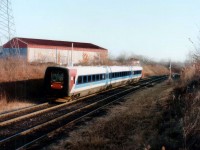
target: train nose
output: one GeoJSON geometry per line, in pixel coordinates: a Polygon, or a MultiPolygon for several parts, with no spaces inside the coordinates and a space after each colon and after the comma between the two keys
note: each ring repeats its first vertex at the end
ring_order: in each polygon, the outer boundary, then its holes
{"type": "Polygon", "coordinates": [[[58,90],[61,89],[59,90],[63,89],[63,87],[62,83],[52,83],[51,86],[52,89],[56,89],[58,90]]]}

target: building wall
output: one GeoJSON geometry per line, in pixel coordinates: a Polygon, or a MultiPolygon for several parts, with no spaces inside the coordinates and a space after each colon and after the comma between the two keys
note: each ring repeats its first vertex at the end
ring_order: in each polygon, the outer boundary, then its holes
{"type": "MultiPolygon", "coordinates": [[[[26,59],[30,62],[52,62],[60,64],[66,64],[71,63],[71,49],[50,49],[44,48],[46,49],[40,48],[35,48],[29,47],[28,50],[28,59],[26,59]]],[[[72,62],[75,64],[82,63],[80,62],[90,61],[96,58],[100,57],[101,52],[102,53],[106,53],[107,55],[107,51],[99,51],[95,52],[94,50],[92,51],[88,50],[90,49],[84,50],[86,49],[80,50],[81,49],[77,50],[73,50],[72,53],[72,62]]]]}
{"type": "Polygon", "coordinates": [[[27,48],[18,48],[20,49],[12,48],[3,48],[1,54],[0,52],[0,57],[15,56],[17,55],[15,54],[21,55],[19,56],[27,57],[27,48]]]}

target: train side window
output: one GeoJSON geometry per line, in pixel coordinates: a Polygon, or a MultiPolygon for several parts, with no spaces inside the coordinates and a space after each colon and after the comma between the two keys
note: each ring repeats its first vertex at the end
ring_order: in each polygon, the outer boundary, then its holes
{"type": "Polygon", "coordinates": [[[117,77],[117,73],[115,71],[114,75],[116,79],[117,77]]]}
{"type": "Polygon", "coordinates": [[[96,75],[96,79],[98,82],[99,78],[99,75],[100,74],[96,75]]]}
{"type": "Polygon", "coordinates": [[[116,77],[115,76],[113,72],[112,74],[112,78],[116,77]]]}
{"type": "Polygon", "coordinates": [[[93,82],[96,81],[95,76],[97,75],[92,75],[92,80],[93,82]]]}
{"type": "Polygon", "coordinates": [[[91,78],[92,79],[90,74],[88,77],[88,82],[91,82],[91,78]]]}
{"type": "Polygon", "coordinates": [[[109,73],[109,79],[113,78],[112,77],[112,73],[109,73]]]}
{"type": "Polygon", "coordinates": [[[100,74],[100,80],[102,80],[102,74],[100,74]]]}
{"type": "Polygon", "coordinates": [[[82,76],[79,76],[78,79],[78,84],[81,84],[82,82],[82,76]]]}
{"type": "Polygon", "coordinates": [[[139,70],[138,69],[137,74],[141,74],[141,71],[139,70]]]}
{"type": "Polygon", "coordinates": [[[87,76],[83,76],[83,83],[86,83],[87,81],[87,76]]]}
{"type": "Polygon", "coordinates": [[[141,74],[141,71],[139,70],[137,71],[135,71],[134,74],[137,74],[135,75],[140,74],[141,74]]]}

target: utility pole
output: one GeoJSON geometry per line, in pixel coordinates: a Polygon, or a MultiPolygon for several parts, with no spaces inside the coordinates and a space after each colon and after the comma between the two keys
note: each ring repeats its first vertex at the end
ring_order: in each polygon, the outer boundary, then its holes
{"type": "Polygon", "coordinates": [[[71,66],[73,66],[73,52],[74,44],[72,42],[71,54],[71,66]]]}
{"type": "Polygon", "coordinates": [[[56,64],[58,64],[58,59],[57,52],[58,54],[57,49],[56,47],[56,49],[56,64]]]}
{"type": "Polygon", "coordinates": [[[172,76],[171,65],[171,61],[170,59],[170,64],[169,69],[170,73],[169,76],[169,80],[172,80],[172,76]]]}
{"type": "MultiPolygon", "coordinates": [[[[2,45],[9,41],[14,37],[16,33],[14,20],[13,13],[11,5],[11,0],[0,0],[0,45],[2,45]]],[[[12,49],[10,50],[10,54],[14,54],[13,53],[18,55],[19,53],[19,49],[18,40],[16,39],[17,40],[13,40],[9,43],[12,49]]]]}

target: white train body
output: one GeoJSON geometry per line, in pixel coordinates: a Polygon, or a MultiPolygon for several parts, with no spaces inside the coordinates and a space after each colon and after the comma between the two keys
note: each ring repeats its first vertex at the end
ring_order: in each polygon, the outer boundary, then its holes
{"type": "Polygon", "coordinates": [[[48,67],[45,74],[45,86],[47,93],[52,94],[61,95],[59,96],[76,97],[85,96],[94,93],[99,92],[106,89],[124,84],[136,82],[142,77],[142,67],[138,66],[83,66],[78,66],[76,67],[48,67]]]}

